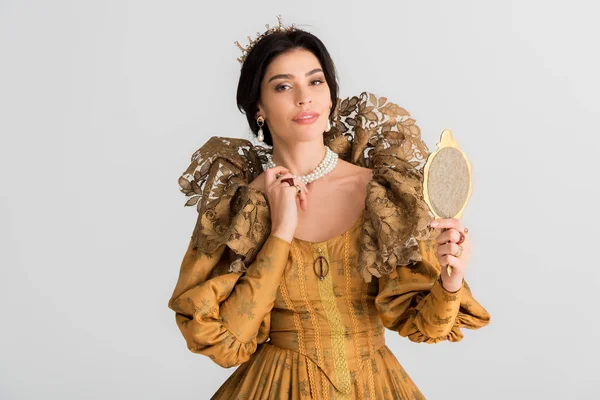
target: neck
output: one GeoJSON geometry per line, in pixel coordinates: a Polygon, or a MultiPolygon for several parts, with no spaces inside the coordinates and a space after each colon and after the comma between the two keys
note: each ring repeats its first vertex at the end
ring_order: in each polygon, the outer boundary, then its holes
{"type": "Polygon", "coordinates": [[[325,156],[326,152],[322,139],[312,141],[288,143],[282,142],[274,143],[272,161],[278,166],[282,166],[288,169],[292,175],[301,176],[311,173],[321,162],[325,156]]]}

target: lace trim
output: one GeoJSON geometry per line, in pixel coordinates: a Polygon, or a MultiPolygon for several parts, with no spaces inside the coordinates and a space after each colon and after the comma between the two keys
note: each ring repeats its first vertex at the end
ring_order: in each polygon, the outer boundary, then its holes
{"type": "MultiPolygon", "coordinates": [[[[354,337],[356,338],[358,334],[358,325],[352,302],[351,288],[352,288],[349,254],[350,242],[350,235],[345,235],[344,242],[344,260],[345,290],[346,304],[352,325],[353,333],[354,337]]],[[[360,374],[358,373],[362,368],[363,363],[360,356],[360,352],[358,346],[358,340],[353,340],[353,346],[357,362],[356,381],[356,386],[360,388],[362,387],[360,374]]],[[[356,393],[359,399],[362,399],[362,393],[359,389],[356,393]]]]}
{"type": "MultiPolygon", "coordinates": [[[[342,321],[340,313],[336,303],[336,298],[333,287],[332,272],[327,274],[323,280],[318,280],[317,286],[321,303],[327,316],[327,321],[329,325],[331,336],[332,354],[336,383],[336,389],[342,394],[335,397],[341,399],[350,399],[351,385],[352,384],[346,351],[345,338],[345,326],[342,321]]],[[[313,246],[313,257],[324,257],[329,263],[329,256],[327,246],[323,246],[321,255],[313,246]]],[[[348,232],[343,236],[347,237],[348,232]]]]}
{"type": "MultiPolygon", "coordinates": [[[[287,308],[292,311],[293,317],[293,321],[296,331],[298,335],[298,348],[300,354],[306,354],[305,342],[304,337],[304,330],[301,322],[299,313],[296,311],[290,298],[287,290],[287,286],[285,281],[285,277],[283,277],[280,282],[280,291],[287,308]]],[[[312,397],[316,397],[316,387],[315,383],[314,372],[312,368],[308,365],[307,365],[308,375],[309,380],[310,392],[312,397]]],[[[307,364],[310,363],[307,359],[307,364]]],[[[300,272],[298,270],[298,275],[300,272]]]]}
{"type": "MultiPolygon", "coordinates": [[[[369,398],[372,399],[376,398],[375,395],[375,390],[373,372],[373,368],[372,363],[375,362],[374,357],[374,351],[373,347],[372,338],[370,334],[367,337],[369,356],[367,363],[367,371],[369,387],[369,398]]],[[[367,297],[367,293],[368,285],[363,283],[362,287],[361,300],[363,311],[365,317],[364,319],[367,326],[367,331],[371,333],[371,325],[370,316],[366,299],[367,297]]]]}
{"type": "MultiPolygon", "coordinates": [[[[321,345],[321,340],[320,331],[317,318],[311,302],[308,297],[305,285],[306,274],[305,271],[305,263],[302,254],[292,241],[292,250],[294,253],[297,261],[299,280],[299,288],[301,297],[308,312],[315,334],[315,347],[317,363],[322,369],[324,366],[323,351],[321,345]]],[[[324,398],[328,398],[327,382],[328,381],[321,379],[322,387],[322,394],[324,398]]]]}

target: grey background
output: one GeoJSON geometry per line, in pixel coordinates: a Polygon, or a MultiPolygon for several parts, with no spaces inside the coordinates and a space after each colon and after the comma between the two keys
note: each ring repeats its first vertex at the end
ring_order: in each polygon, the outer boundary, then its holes
{"type": "Polygon", "coordinates": [[[178,191],[177,177],[187,167],[190,155],[212,135],[250,137],[244,118],[235,107],[239,49],[232,43],[276,23],[277,14],[322,38],[337,64],[342,97],[370,91],[402,105],[414,116],[430,149],[434,149],[442,129],[450,128],[473,164],[473,193],[463,219],[474,245],[467,276],[475,297],[492,313],[492,324],[478,331],[466,331],[461,343],[415,344],[388,331],[387,343],[428,399],[599,399],[597,382],[598,332],[598,187],[599,105],[598,6],[592,1],[433,1],[255,2],[145,1],[0,1],[0,6],[0,297],[0,399],[123,399],[208,398],[233,371],[220,368],[206,357],[189,352],[167,306],[195,220],[195,209],[182,207],[186,198],[178,191]]]}

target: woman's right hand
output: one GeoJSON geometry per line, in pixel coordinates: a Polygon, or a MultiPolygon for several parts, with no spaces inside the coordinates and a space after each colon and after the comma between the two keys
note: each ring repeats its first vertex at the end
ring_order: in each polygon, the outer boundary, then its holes
{"type": "Polygon", "coordinates": [[[308,189],[305,184],[295,177],[285,167],[279,166],[267,169],[264,173],[266,197],[267,196],[269,203],[271,219],[271,234],[272,234],[291,243],[298,223],[298,206],[305,210],[307,209],[307,197],[308,189]],[[281,181],[287,178],[293,178],[294,185],[290,185],[286,182],[281,181]],[[300,185],[302,189],[301,193],[297,196],[297,189],[295,185],[300,185]],[[275,178],[277,174],[280,174],[279,178],[275,178]]]}

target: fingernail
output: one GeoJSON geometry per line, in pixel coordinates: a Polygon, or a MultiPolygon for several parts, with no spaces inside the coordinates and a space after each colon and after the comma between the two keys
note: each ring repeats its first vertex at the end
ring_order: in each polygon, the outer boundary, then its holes
{"type": "Polygon", "coordinates": [[[439,222],[435,221],[434,221],[430,223],[430,226],[435,227],[439,225],[439,222]]]}

